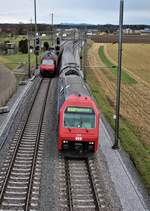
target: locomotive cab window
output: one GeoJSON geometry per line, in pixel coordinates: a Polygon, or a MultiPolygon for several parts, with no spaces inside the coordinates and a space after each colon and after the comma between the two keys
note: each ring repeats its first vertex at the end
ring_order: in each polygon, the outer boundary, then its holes
{"type": "Polygon", "coordinates": [[[42,64],[47,65],[53,65],[54,63],[54,61],[50,59],[46,60],[48,59],[44,59],[42,62],[42,64]]]}
{"type": "Polygon", "coordinates": [[[80,107],[67,107],[64,114],[64,127],[69,128],[85,128],[90,129],[95,128],[95,114],[93,109],[92,108],[80,107]]]}

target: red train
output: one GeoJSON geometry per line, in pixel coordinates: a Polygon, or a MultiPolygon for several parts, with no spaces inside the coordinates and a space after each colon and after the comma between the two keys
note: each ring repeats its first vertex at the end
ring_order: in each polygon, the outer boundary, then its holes
{"type": "Polygon", "coordinates": [[[38,68],[40,68],[40,72],[41,76],[47,76],[47,77],[51,76],[55,76],[57,74],[58,68],[58,62],[59,58],[58,55],[56,55],[54,51],[50,51],[42,58],[40,67],[38,68]]]}
{"type": "MultiPolygon", "coordinates": [[[[69,61],[67,66],[66,60],[64,66],[61,66],[60,72],[59,83],[59,93],[58,97],[59,107],[58,105],[59,111],[59,125],[58,146],[58,150],[66,153],[70,155],[80,154],[84,155],[96,152],[98,148],[99,144],[99,112],[93,99],[90,95],[88,90],[80,74],[79,66],[75,62],[73,66],[73,60],[70,65],[69,61]]],[[[65,53],[65,47],[64,50],[65,53]]],[[[70,56],[67,57],[70,58],[70,56]]]]}

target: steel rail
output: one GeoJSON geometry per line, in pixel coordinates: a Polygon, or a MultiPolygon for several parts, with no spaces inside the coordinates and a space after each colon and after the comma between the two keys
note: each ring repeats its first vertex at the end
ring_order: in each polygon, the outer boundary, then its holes
{"type": "Polygon", "coordinates": [[[27,194],[25,207],[25,211],[29,211],[30,202],[30,198],[32,189],[34,174],[36,163],[38,152],[38,150],[40,139],[42,127],[44,117],[45,109],[47,101],[48,94],[51,82],[51,80],[49,80],[49,82],[46,93],[43,104],[41,113],[38,127],[38,132],[36,138],[35,146],[34,151],[34,155],[32,163],[32,167],[30,177],[28,188],[27,194]]]}
{"type": "MultiPolygon", "coordinates": [[[[90,181],[90,185],[92,190],[93,200],[94,198],[95,210],[97,211],[101,211],[101,206],[99,202],[99,196],[98,198],[96,187],[95,187],[93,178],[92,173],[90,169],[89,162],[88,158],[83,158],[85,159],[80,159],[85,162],[88,175],[89,181],[90,181]]],[[[65,158],[65,166],[66,180],[67,190],[68,198],[68,202],[69,210],[72,211],[74,210],[73,203],[72,193],[71,188],[71,183],[69,171],[69,158],[65,158]]]]}
{"type": "Polygon", "coordinates": [[[101,211],[101,206],[99,205],[99,201],[97,193],[96,188],[94,184],[93,177],[90,169],[89,162],[88,158],[86,159],[85,160],[86,164],[88,173],[89,173],[89,178],[91,185],[91,187],[93,191],[92,190],[93,194],[93,195],[95,199],[94,201],[95,201],[96,210],[99,211],[101,211]]]}
{"type": "Polygon", "coordinates": [[[3,199],[6,187],[9,180],[9,177],[11,173],[12,167],[13,169],[13,164],[15,160],[17,153],[18,150],[20,145],[21,140],[23,136],[24,132],[25,129],[30,115],[32,110],[32,108],[34,104],[36,97],[41,86],[43,80],[42,79],[39,85],[39,89],[37,89],[37,90],[31,105],[27,118],[23,126],[21,133],[19,135],[18,140],[16,145],[11,159],[10,162],[5,178],[1,188],[0,197],[0,204],[1,204],[3,199]]]}
{"type": "MultiPolygon", "coordinates": [[[[16,117],[19,112],[21,107],[20,105],[18,110],[17,111],[17,113],[16,110],[17,108],[19,103],[20,103],[21,100],[20,99],[15,102],[20,102],[17,104],[15,104],[15,107],[12,112],[10,109],[10,113],[14,113],[15,111],[16,113],[16,115],[15,115],[16,117]]],[[[3,140],[0,145],[0,151],[1,151],[6,141],[7,137],[7,135],[3,140]]],[[[30,93],[28,94],[27,92],[27,96],[24,97],[27,97],[27,102],[30,96],[31,98],[32,94],[29,90],[30,93]]],[[[30,89],[33,90],[33,88],[38,89],[36,85],[30,89]]],[[[13,123],[12,121],[9,131],[10,130],[11,130],[13,123]]],[[[6,122],[10,121],[10,116],[7,121],[6,122]]],[[[22,101],[23,103],[24,98],[22,101]]]]}
{"type": "Polygon", "coordinates": [[[69,163],[68,165],[69,160],[67,159],[65,159],[65,164],[66,176],[67,186],[68,198],[69,204],[68,202],[69,210],[69,211],[73,211],[73,206],[72,198],[71,194],[72,196],[71,191],[71,184],[69,172],[69,163]]]}

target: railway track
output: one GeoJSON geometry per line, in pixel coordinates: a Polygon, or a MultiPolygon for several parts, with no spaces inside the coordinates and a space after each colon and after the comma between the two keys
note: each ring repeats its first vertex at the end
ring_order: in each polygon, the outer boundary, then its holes
{"type": "Polygon", "coordinates": [[[51,80],[45,79],[41,81],[39,88],[35,95],[28,113],[24,118],[24,122],[21,123],[18,128],[9,150],[8,155],[1,170],[0,175],[0,210],[17,210],[21,211],[36,210],[38,207],[38,202],[40,183],[40,176],[42,156],[44,136],[45,132],[45,124],[44,117],[46,102],[51,80]]]}
{"type": "Polygon", "coordinates": [[[80,211],[84,210],[93,211],[106,211],[111,210],[111,208],[102,184],[103,182],[99,177],[97,173],[94,160],[84,159],[79,160],[67,159],[60,159],[59,161],[59,165],[60,191],[60,210],[71,211],[80,211]]]}
{"type": "MultiPolygon", "coordinates": [[[[22,123],[23,125],[25,120],[26,119],[29,112],[29,110],[34,99],[36,93],[39,88],[41,81],[41,79],[40,78],[36,78],[33,83],[33,84],[30,89],[27,93],[25,97],[24,98],[21,103],[23,105],[24,103],[24,106],[20,106],[20,107],[17,112],[16,115],[16,116],[21,117],[17,119],[16,123],[16,127],[21,127],[22,123]],[[26,111],[26,112],[23,111],[27,110],[26,111]]],[[[2,149],[5,145],[7,139],[8,133],[6,137],[6,138],[3,139],[0,143],[0,152],[2,149]]],[[[9,131],[11,131],[12,126],[13,128],[13,122],[10,127],[9,131]]]]}

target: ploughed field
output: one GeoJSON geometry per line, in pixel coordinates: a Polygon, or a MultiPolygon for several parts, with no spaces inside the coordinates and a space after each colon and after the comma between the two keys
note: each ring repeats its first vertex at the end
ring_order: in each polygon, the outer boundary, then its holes
{"type": "MultiPolygon", "coordinates": [[[[148,35],[125,35],[124,33],[123,38],[123,42],[126,43],[145,43],[150,44],[150,36],[148,35]]],[[[91,38],[94,42],[101,43],[114,43],[118,42],[118,35],[114,34],[106,34],[102,35],[96,35],[91,37],[91,38]]]]}
{"type": "MultiPolygon", "coordinates": [[[[146,185],[150,190],[150,61],[149,57],[150,53],[150,44],[123,44],[123,65],[122,74],[121,97],[121,111],[120,132],[120,136],[121,142],[125,149],[129,154],[135,165],[139,171],[146,185]]],[[[97,101],[98,105],[102,110],[109,121],[112,127],[114,127],[113,115],[115,112],[116,79],[117,73],[117,68],[114,67],[115,64],[117,67],[117,55],[118,53],[117,44],[90,43],[89,48],[87,54],[87,80],[89,84],[93,94],[97,101]]]]}

